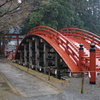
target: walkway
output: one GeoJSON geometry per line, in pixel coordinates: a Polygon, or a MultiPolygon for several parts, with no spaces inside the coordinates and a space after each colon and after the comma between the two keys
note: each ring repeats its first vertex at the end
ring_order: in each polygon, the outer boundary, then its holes
{"type": "Polygon", "coordinates": [[[4,63],[0,62],[0,71],[3,73],[7,80],[3,79],[2,75],[0,73],[0,100],[100,100],[100,87],[98,87],[98,81],[96,85],[90,85],[88,82],[88,77],[85,77],[84,93],[82,94],[80,93],[81,87],[81,78],[70,78],[69,81],[70,79],[69,83],[66,83],[67,81],[63,84],[61,85],[65,87],[64,88],[62,91],[63,92],[58,92],[55,88],[44,82],[25,72],[6,63],[4,63]],[[17,95],[14,95],[11,91],[10,93],[9,88],[6,83],[7,81],[8,85],[10,81],[13,91],[13,92],[17,92],[17,95]],[[68,85],[65,86],[65,83],[66,84],[68,85]],[[1,84],[2,83],[4,84],[1,84]]]}
{"type": "Polygon", "coordinates": [[[55,88],[44,82],[36,78],[31,75],[30,75],[25,72],[10,65],[6,63],[0,63],[0,70],[4,77],[7,77],[5,78],[6,82],[10,85],[10,87],[13,91],[15,93],[20,96],[24,97],[28,97],[41,96],[46,95],[55,94],[59,93],[55,88]]]}

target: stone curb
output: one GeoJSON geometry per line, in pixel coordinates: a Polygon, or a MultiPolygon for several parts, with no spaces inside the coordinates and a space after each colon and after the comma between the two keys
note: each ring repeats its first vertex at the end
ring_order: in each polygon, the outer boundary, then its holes
{"type": "Polygon", "coordinates": [[[2,77],[3,77],[4,81],[6,82],[9,87],[11,91],[13,91],[14,94],[21,96],[20,94],[9,81],[5,76],[4,74],[0,72],[2,77]]]}
{"type": "MultiPolygon", "coordinates": [[[[41,76],[35,74],[32,72],[40,73],[38,72],[37,72],[22,66],[12,62],[8,62],[9,64],[22,70],[31,75],[35,77],[48,84],[54,87],[57,91],[62,92],[62,88],[61,88],[56,85],[52,84],[52,81],[49,81],[45,78],[41,78],[41,76]]],[[[57,81],[61,83],[61,86],[63,83],[63,86],[65,81],[56,79],[57,81]]],[[[48,77],[48,75],[44,75],[47,77],[48,77]]]]}

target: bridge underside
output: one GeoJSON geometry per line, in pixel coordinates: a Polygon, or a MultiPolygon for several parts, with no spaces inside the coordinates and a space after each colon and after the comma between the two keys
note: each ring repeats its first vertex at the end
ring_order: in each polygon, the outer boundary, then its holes
{"type": "Polygon", "coordinates": [[[30,30],[30,31],[22,41],[17,50],[15,58],[18,62],[20,64],[24,66],[32,69],[38,71],[45,73],[50,73],[56,77],[59,78],[68,74],[71,72],[74,73],[80,73],[84,71],[90,73],[91,75],[90,82],[96,83],[95,82],[95,76],[96,71],[100,71],[100,37],[90,32],[84,30],[73,28],[67,28],[57,31],[49,27],[43,26],[38,26],[34,28],[30,30]],[[80,46],[78,45],[81,44],[80,46]],[[95,45],[96,43],[96,47],[95,45]],[[84,44],[84,48],[83,46],[84,44]],[[96,49],[96,53],[95,51],[96,49]]]}
{"type": "Polygon", "coordinates": [[[30,36],[26,39],[24,40],[20,46],[20,49],[18,49],[18,52],[16,56],[17,61],[19,64],[32,69],[37,71],[42,72],[46,74],[48,74],[48,71],[50,71],[50,74],[58,78],[61,78],[61,76],[65,76],[68,75],[69,77],[70,71],[67,65],[61,57],[51,45],[42,38],[41,38],[38,36],[30,35],[32,36],[30,36]]]}

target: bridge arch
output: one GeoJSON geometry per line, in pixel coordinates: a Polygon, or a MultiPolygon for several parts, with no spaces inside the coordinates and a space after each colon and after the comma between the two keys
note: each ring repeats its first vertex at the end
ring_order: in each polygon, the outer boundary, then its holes
{"type": "MultiPolygon", "coordinates": [[[[31,57],[29,53],[28,56],[29,61],[28,59],[28,61],[25,60],[26,58],[24,57],[28,55],[25,54],[25,52],[28,52],[26,51],[25,50],[26,47],[28,51],[28,48],[30,49],[30,47],[29,46],[33,47],[32,44],[29,45],[29,42],[37,41],[37,43],[40,41],[46,41],[43,43],[46,43],[50,45],[54,50],[55,51],[57,52],[58,56],[58,57],[62,59],[66,65],[66,67],[68,67],[69,68],[71,72],[80,72],[80,68],[76,65],[78,65],[78,53],[74,51],[76,50],[77,51],[79,50],[66,39],[68,38],[66,38],[61,34],[57,31],[49,27],[44,26],[40,26],[36,27],[30,30],[30,31],[25,37],[22,41],[17,50],[15,58],[16,59],[21,61],[25,64],[23,65],[27,65],[27,63],[25,62],[29,62],[30,59],[29,57],[31,57]],[[67,53],[68,50],[66,49],[69,49],[70,53],[67,53]],[[22,61],[22,57],[24,58],[24,61],[22,61]],[[28,43],[28,46],[25,47],[25,45],[27,45],[28,43]],[[24,55],[22,52],[22,51],[24,51],[24,55]],[[74,46],[74,50],[73,48],[74,46]]],[[[32,52],[29,50],[31,54],[32,56],[32,52]]],[[[39,44],[36,44],[33,46],[37,45],[39,44]]],[[[31,65],[32,67],[32,64],[31,65]]]]}
{"type": "Polygon", "coordinates": [[[57,30],[65,36],[71,36],[78,37],[90,43],[93,43],[97,45],[98,46],[100,46],[100,36],[97,35],[91,32],[84,30],[76,28],[65,28],[63,29],[57,30]]]}
{"type": "Polygon", "coordinates": [[[91,32],[84,30],[76,28],[66,28],[58,30],[58,31],[68,39],[69,39],[70,42],[77,47],[77,45],[81,44],[80,43],[84,45],[84,55],[83,59],[84,63],[83,62],[84,67],[83,65],[84,68],[83,68],[86,72],[86,70],[89,71],[91,66],[90,65],[90,51],[89,53],[90,49],[90,44],[92,44],[92,43],[96,45],[95,49],[96,47],[96,68],[97,66],[96,70],[99,71],[100,69],[100,36],[97,35],[91,32]]]}
{"type": "MultiPolygon", "coordinates": [[[[53,51],[52,53],[56,51],[56,57],[57,55],[59,59],[60,57],[66,65],[70,70],[70,71],[74,73],[79,72],[83,71],[81,70],[90,71],[90,58],[89,51],[91,42],[92,43],[96,44],[96,48],[98,52],[96,54],[97,58],[96,59],[96,64],[99,68],[100,64],[100,56],[97,55],[100,55],[100,37],[92,33],[81,29],[73,28],[65,28],[58,31],[55,30],[49,27],[43,26],[37,26],[29,31],[29,32],[22,41],[17,50],[16,54],[15,59],[22,61],[23,63],[23,64],[27,66],[27,65],[32,67],[35,66],[39,66],[39,55],[43,55],[41,56],[45,57],[41,59],[44,60],[42,67],[44,65],[49,66],[44,63],[47,62],[48,59],[46,55],[48,55],[47,51],[48,51],[46,46],[49,45],[49,47],[51,47],[53,51]],[[84,44],[84,53],[82,57],[82,63],[81,61],[82,69],[80,68],[79,55],[79,44],[84,44]],[[35,54],[35,60],[36,60],[32,65],[32,60],[34,60],[33,58],[33,54],[35,54]],[[40,51],[38,50],[43,50],[41,51],[45,53],[39,54],[40,51]],[[42,47],[45,49],[41,49],[41,46],[42,44],[42,47]],[[22,60],[24,58],[23,62],[22,60]],[[40,49],[38,49],[39,47],[40,49]]],[[[57,60],[56,63],[56,65],[59,66],[59,64],[57,65],[57,62],[59,62],[59,60],[57,60]]],[[[95,69],[98,70],[100,70],[100,68],[95,69]]],[[[52,57],[54,57],[53,55],[52,57]]],[[[40,69],[41,71],[41,68],[40,69]]]]}

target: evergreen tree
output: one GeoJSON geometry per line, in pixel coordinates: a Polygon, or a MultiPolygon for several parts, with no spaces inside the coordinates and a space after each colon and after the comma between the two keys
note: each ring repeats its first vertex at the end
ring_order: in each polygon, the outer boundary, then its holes
{"type": "Polygon", "coordinates": [[[75,8],[77,13],[81,19],[84,23],[84,25],[85,29],[97,34],[99,34],[100,32],[100,27],[99,29],[100,23],[100,0],[80,0],[82,1],[78,0],[73,0],[73,4],[75,8]]]}
{"type": "Polygon", "coordinates": [[[40,9],[38,9],[33,12],[32,13],[29,17],[24,23],[24,27],[22,31],[23,34],[24,32],[24,34],[30,30],[32,28],[36,26],[41,26],[39,25],[47,26],[51,27],[57,30],[63,28],[75,27],[80,28],[84,28],[84,24],[82,20],[80,18],[78,14],[77,16],[77,11],[76,13],[75,8],[70,0],[54,0],[52,1],[46,5],[43,5],[38,8],[40,9]]]}
{"type": "Polygon", "coordinates": [[[40,25],[44,26],[48,26],[53,28],[57,30],[67,27],[66,28],[72,27],[70,28],[80,28],[85,29],[94,33],[99,34],[100,32],[100,27],[99,29],[100,23],[100,0],[52,0],[52,1],[45,5],[40,6],[37,10],[33,11],[31,15],[28,17],[24,23],[24,27],[22,32],[25,33],[27,32],[32,28],[36,26],[40,26],[40,25]]]}

